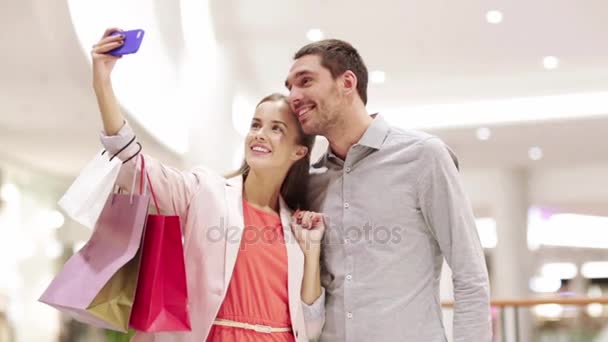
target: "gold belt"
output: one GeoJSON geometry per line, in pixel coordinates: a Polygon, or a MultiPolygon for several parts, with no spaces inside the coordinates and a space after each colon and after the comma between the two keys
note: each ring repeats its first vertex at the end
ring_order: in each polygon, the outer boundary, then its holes
{"type": "Polygon", "coordinates": [[[233,327],[251,330],[262,333],[288,332],[292,331],[292,327],[273,327],[265,325],[256,324],[252,324],[241,322],[223,319],[216,319],[214,322],[215,325],[222,326],[233,327]]]}

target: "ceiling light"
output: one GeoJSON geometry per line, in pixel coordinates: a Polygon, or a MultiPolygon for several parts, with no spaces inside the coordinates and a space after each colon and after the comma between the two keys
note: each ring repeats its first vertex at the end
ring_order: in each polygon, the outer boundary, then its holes
{"type": "MultiPolygon", "coordinates": [[[[608,225],[608,218],[575,214],[554,214],[547,218],[539,218],[536,213],[532,212],[531,213],[528,229],[532,231],[530,237],[534,237],[534,244],[540,246],[552,246],[582,248],[593,248],[604,249],[608,248],[608,237],[605,233],[605,230],[608,225]]],[[[585,272],[589,275],[588,268],[585,272]]],[[[584,274],[581,268],[581,273],[584,274]]]]}
{"type": "Polygon", "coordinates": [[[577,276],[578,271],[577,267],[574,263],[562,262],[557,263],[550,263],[544,264],[541,268],[540,274],[545,277],[548,277],[560,279],[571,279],[577,276]]]}
{"type": "Polygon", "coordinates": [[[536,161],[542,159],[543,155],[543,151],[540,147],[536,146],[529,149],[528,154],[529,158],[536,161]]]}
{"type": "Polygon", "coordinates": [[[553,56],[546,56],[545,58],[544,56],[543,62],[544,68],[548,70],[556,69],[559,65],[559,60],[557,57],[553,56]]]}
{"type": "Polygon", "coordinates": [[[563,308],[561,305],[557,304],[544,304],[542,305],[538,305],[534,307],[533,306],[533,311],[536,316],[543,317],[543,318],[556,320],[557,319],[561,316],[563,312],[563,308]]]}
{"type": "Polygon", "coordinates": [[[495,24],[502,22],[503,18],[503,16],[501,12],[496,10],[491,10],[493,11],[488,11],[486,14],[486,19],[488,23],[495,24]]]}
{"type": "Polygon", "coordinates": [[[599,303],[591,303],[593,304],[588,304],[586,308],[586,311],[589,316],[596,318],[601,317],[603,314],[603,305],[599,303]]]}
{"type": "MultiPolygon", "coordinates": [[[[528,232],[528,244],[534,246],[550,246],[580,248],[589,248],[608,249],[608,235],[604,232],[608,226],[608,217],[604,217],[565,213],[553,214],[547,217],[548,213],[542,213],[539,209],[535,208],[529,211],[528,232]]],[[[582,268],[581,269],[581,274],[585,275],[582,268]]]]}
{"type": "Polygon", "coordinates": [[[584,277],[589,279],[600,278],[608,278],[608,262],[588,262],[584,263],[581,267],[581,273],[584,277]]]}
{"type": "Polygon", "coordinates": [[[491,131],[489,128],[485,127],[480,127],[482,128],[478,128],[476,132],[476,135],[478,139],[484,141],[488,140],[491,136],[491,131]]]}
{"type": "Polygon", "coordinates": [[[306,35],[308,39],[309,40],[313,42],[321,40],[325,37],[324,36],[323,32],[319,29],[310,29],[307,33],[306,35]]]}
{"type": "Polygon", "coordinates": [[[381,84],[385,82],[385,73],[382,71],[372,71],[370,75],[370,80],[372,83],[381,84]]]}
{"type": "Polygon", "coordinates": [[[381,107],[373,110],[383,113],[385,118],[392,124],[401,128],[416,129],[433,129],[451,127],[463,127],[530,122],[535,122],[553,119],[569,119],[591,117],[606,117],[608,112],[608,91],[595,93],[575,93],[560,95],[525,97],[495,100],[476,101],[472,102],[409,106],[381,107]],[[409,115],[403,115],[406,111],[409,115]]]}
{"type": "Polygon", "coordinates": [[[537,293],[550,293],[557,292],[561,287],[561,281],[558,277],[537,276],[532,278],[529,282],[529,286],[531,290],[537,293]]]}

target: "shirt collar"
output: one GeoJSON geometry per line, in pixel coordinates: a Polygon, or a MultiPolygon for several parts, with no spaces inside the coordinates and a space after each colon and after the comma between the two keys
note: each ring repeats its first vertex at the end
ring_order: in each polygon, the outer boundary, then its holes
{"type": "Polygon", "coordinates": [[[379,114],[371,114],[373,120],[371,124],[364,133],[358,143],[360,145],[366,146],[375,149],[380,149],[385,139],[388,134],[390,127],[383,117],[379,114]]]}
{"type": "MultiPolygon", "coordinates": [[[[371,124],[364,133],[357,144],[371,148],[376,150],[380,149],[388,134],[390,129],[390,127],[382,115],[377,113],[370,116],[374,119],[371,124]]],[[[315,165],[325,165],[330,160],[340,161],[340,158],[333,153],[329,145],[326,152],[315,165]]]]}

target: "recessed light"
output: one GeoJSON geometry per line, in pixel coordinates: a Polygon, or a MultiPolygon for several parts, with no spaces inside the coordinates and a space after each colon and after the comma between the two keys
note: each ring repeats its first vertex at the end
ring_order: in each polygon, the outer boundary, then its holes
{"type": "Polygon", "coordinates": [[[603,314],[604,308],[603,310],[603,305],[599,303],[592,303],[587,305],[586,310],[587,314],[592,317],[597,318],[601,317],[603,314]]]}
{"type": "Polygon", "coordinates": [[[503,15],[500,11],[494,10],[490,11],[489,10],[486,14],[486,19],[488,23],[495,24],[501,23],[503,19],[503,15]]]}
{"type": "Polygon", "coordinates": [[[561,286],[561,279],[554,277],[541,276],[537,276],[530,279],[529,284],[530,289],[535,292],[540,293],[548,293],[555,292],[559,290],[561,286]]]}
{"type": "Polygon", "coordinates": [[[373,83],[380,84],[385,82],[385,73],[382,71],[372,71],[370,74],[370,81],[373,83]]]}
{"type": "Polygon", "coordinates": [[[482,128],[478,128],[476,132],[476,135],[478,139],[484,141],[489,140],[489,139],[491,136],[491,131],[489,128],[485,127],[480,127],[482,128]]]}
{"type": "Polygon", "coordinates": [[[324,37],[324,36],[323,32],[319,29],[309,29],[306,35],[308,39],[309,40],[313,42],[322,40],[324,37]]]}
{"type": "Polygon", "coordinates": [[[533,146],[535,147],[531,147],[528,151],[528,154],[529,158],[536,161],[542,159],[543,155],[543,151],[540,147],[536,146],[533,146]]]}
{"type": "Polygon", "coordinates": [[[554,263],[547,263],[541,266],[540,275],[550,277],[561,279],[571,279],[575,278],[578,273],[578,268],[576,264],[569,262],[558,262],[554,263]]]}
{"type": "Polygon", "coordinates": [[[545,56],[543,60],[543,65],[545,69],[549,70],[556,69],[559,65],[559,60],[557,57],[553,56],[545,56]]]}
{"type": "Polygon", "coordinates": [[[596,278],[604,278],[608,277],[608,262],[604,261],[594,261],[590,262],[587,262],[582,265],[581,269],[581,273],[584,277],[589,279],[596,278]]]}

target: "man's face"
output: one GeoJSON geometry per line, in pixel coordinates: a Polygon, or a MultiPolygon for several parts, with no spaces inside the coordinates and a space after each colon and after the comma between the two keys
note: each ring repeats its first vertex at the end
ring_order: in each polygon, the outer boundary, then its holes
{"type": "Polygon", "coordinates": [[[329,70],[321,65],[321,58],[316,55],[306,55],[294,61],[285,83],[290,92],[289,97],[289,104],[302,126],[303,130],[306,134],[314,134],[325,135],[332,126],[337,124],[344,100],[338,85],[340,77],[334,80],[329,70]]]}

